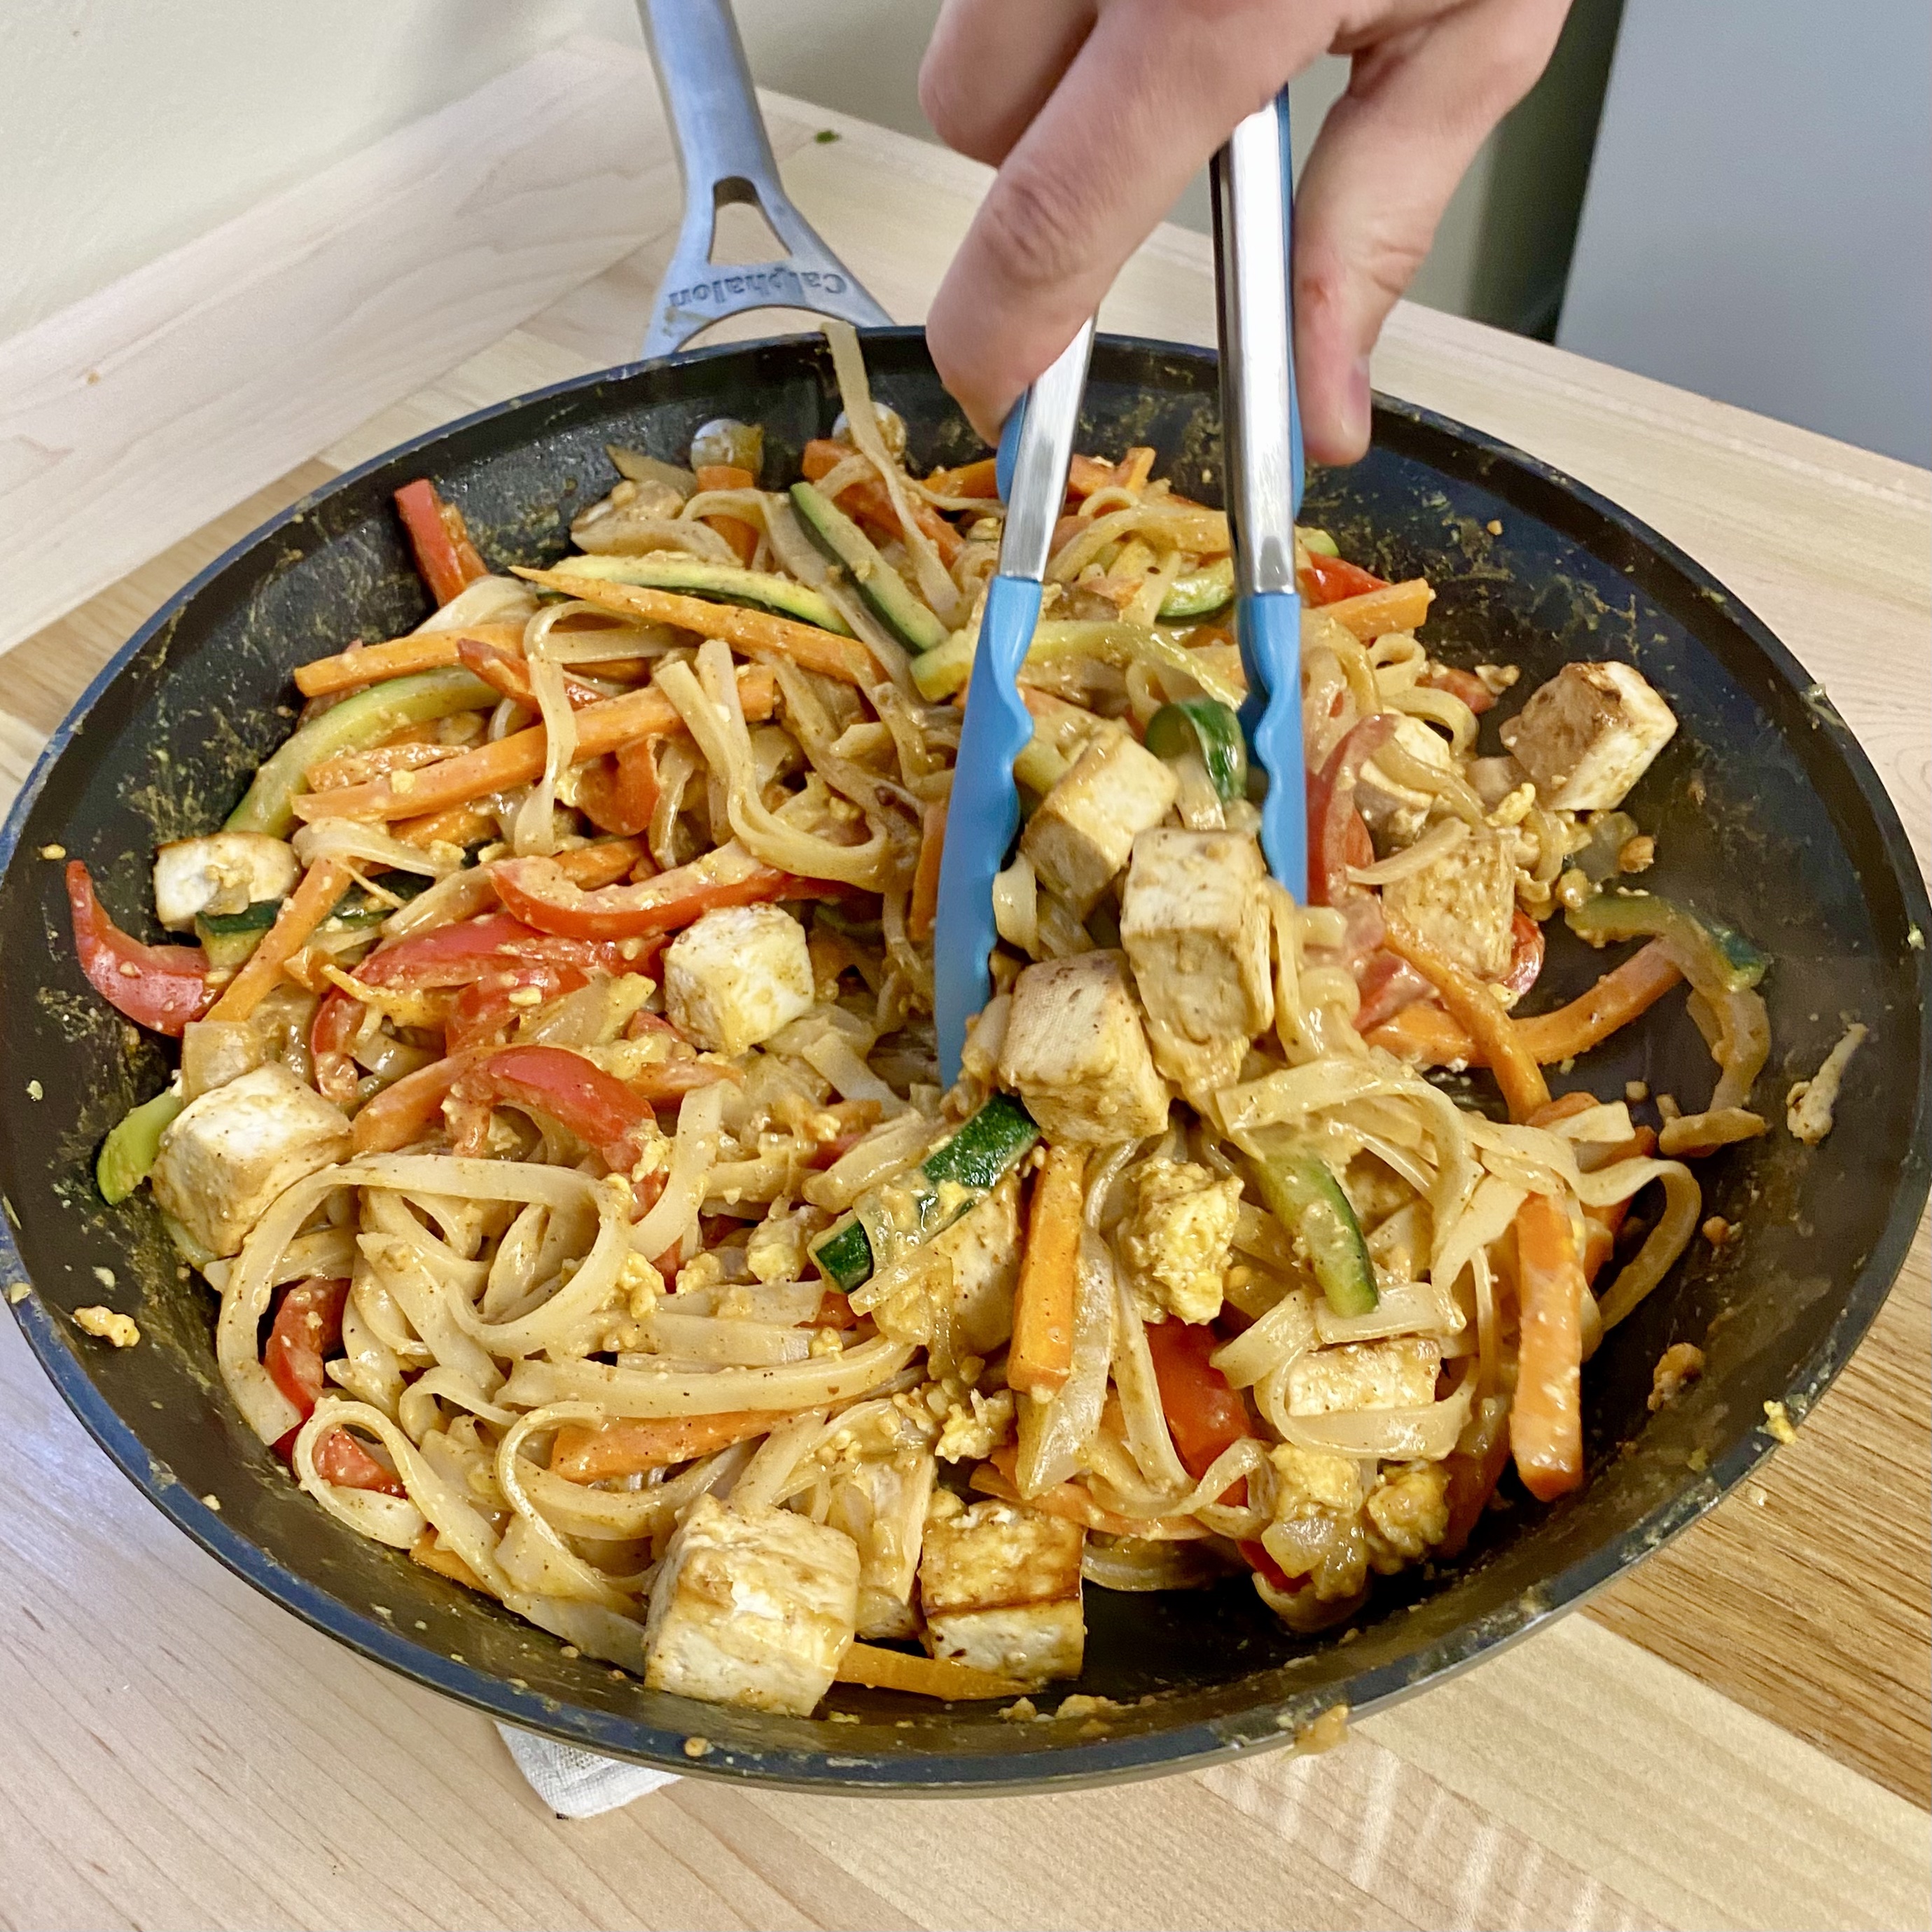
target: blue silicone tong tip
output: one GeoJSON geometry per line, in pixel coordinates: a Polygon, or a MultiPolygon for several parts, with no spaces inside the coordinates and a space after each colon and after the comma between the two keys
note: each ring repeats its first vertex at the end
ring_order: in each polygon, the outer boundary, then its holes
{"type": "Polygon", "coordinates": [[[950,1086],[958,1078],[968,1025],[991,995],[990,958],[998,938],[993,905],[994,883],[1018,827],[1019,811],[1012,766],[1032,736],[1032,719],[1018,691],[1017,678],[1038,620],[1052,532],[1060,512],[1092,336],[1090,322],[1010,412],[1002,432],[997,465],[998,487],[1006,506],[998,574],[988,584],[949,803],[939,890],[934,961],[935,1018],[942,1076],[950,1086]]]}

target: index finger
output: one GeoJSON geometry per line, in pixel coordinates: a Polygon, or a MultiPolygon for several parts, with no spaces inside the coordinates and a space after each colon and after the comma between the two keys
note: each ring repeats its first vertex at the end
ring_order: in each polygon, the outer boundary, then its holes
{"type": "Polygon", "coordinates": [[[1329,7],[1292,9],[1258,3],[1212,24],[1163,0],[1112,0],[1038,116],[1008,155],[952,264],[927,320],[928,342],[943,380],[983,435],[992,440],[1016,397],[1058,355],[1096,308],[1120,269],[1239,120],[1270,100],[1284,81],[1327,45],[1334,28],[1329,7]]]}

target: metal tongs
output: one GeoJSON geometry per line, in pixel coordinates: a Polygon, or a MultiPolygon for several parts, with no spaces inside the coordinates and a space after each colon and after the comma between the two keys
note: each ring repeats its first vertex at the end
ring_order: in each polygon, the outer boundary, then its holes
{"type": "MultiPolygon", "coordinates": [[[[1305,902],[1307,878],[1306,784],[1300,712],[1300,615],[1294,531],[1304,473],[1300,422],[1293,377],[1289,269],[1292,166],[1286,91],[1241,123],[1213,163],[1226,496],[1234,552],[1238,640],[1250,692],[1241,714],[1253,767],[1266,776],[1260,839],[1271,871],[1299,903],[1305,902]]],[[[958,1079],[968,1021],[987,1003],[995,930],[992,889],[1018,822],[1012,765],[1031,736],[1031,720],[1016,683],[1039,615],[1052,532],[1061,512],[1094,331],[1090,322],[1017,405],[1001,436],[998,485],[1006,506],[998,574],[988,588],[951,795],[940,878],[934,960],[936,1026],[943,1078],[958,1079]]]]}

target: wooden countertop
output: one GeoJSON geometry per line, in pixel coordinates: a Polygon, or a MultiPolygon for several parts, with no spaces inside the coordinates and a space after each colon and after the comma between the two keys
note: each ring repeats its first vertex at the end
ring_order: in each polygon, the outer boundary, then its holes
{"type": "MultiPolygon", "coordinates": [[[[1692,1531],[1587,1608],[1421,1698],[1365,1720],[1324,1757],[1268,1756],[1134,1787],[1048,1798],[880,1806],[683,1780],[598,1821],[556,1823],[524,1785],[486,1720],[370,1666],[259,1598],[164,1524],[85,1438],[12,1330],[0,1324],[0,1925],[1898,1925],[1928,1920],[1932,1755],[1928,1246],[1924,1228],[1871,1336],[1787,1448],[1692,1531]]],[[[677,217],[654,98],[634,56],[588,47],[521,87],[542,108],[506,151],[550,157],[517,293],[486,278],[417,278],[431,327],[395,348],[396,317],[316,339],[241,332],[215,357],[173,340],[135,416],[97,415],[74,431],[77,470],[138,468],[157,434],[189,476],[182,492],[123,493],[114,583],[71,556],[42,607],[60,612],[0,664],[0,808],[86,680],[157,603],[256,522],[340,468],[455,414],[631,355],[677,217]],[[622,166],[598,148],[583,157],[640,197],[596,247],[556,243],[574,203],[554,130],[588,100],[636,118],[622,166]],[[222,437],[177,433],[279,370],[302,412],[251,411],[222,437]]],[[[1733,587],[1816,674],[1879,767],[1926,862],[1932,711],[1927,674],[1932,478],[1920,470],[1455,320],[1402,308],[1376,361],[1378,386],[1498,434],[1578,476],[1657,526],[1733,587]]],[[[767,116],[789,187],[810,220],[898,317],[917,320],[985,179],[972,164],[878,130],[772,97],[767,116]]],[[[52,374],[35,409],[78,417],[111,347],[140,373],[208,262],[194,257],[134,298],[122,289],[35,332],[31,366],[52,374]]],[[[1102,325],[1198,342],[1213,339],[1208,243],[1163,230],[1123,276],[1102,325]]],[[[317,245],[351,281],[369,252],[356,210],[367,171],[317,218],[317,245]]],[[[506,90],[496,82],[484,160],[460,194],[502,192],[506,90]]],[[[527,233],[527,181],[497,206],[492,248],[527,233]]],[[[32,518],[0,490],[0,550],[17,558],[32,518]]],[[[20,367],[24,338],[0,345],[0,375],[20,367]]],[[[20,418],[0,404],[0,448],[20,418]]],[[[274,276],[249,299],[272,310],[274,276]]]]}

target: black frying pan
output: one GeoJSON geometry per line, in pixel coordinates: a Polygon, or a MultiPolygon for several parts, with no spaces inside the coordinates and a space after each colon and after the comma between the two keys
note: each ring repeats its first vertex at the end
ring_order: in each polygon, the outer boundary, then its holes
{"type": "MultiPolygon", "coordinates": [[[[1288,1636],[1240,1580],[1197,1593],[1130,1597],[1090,1589],[1086,1690],[1120,1701],[1101,1735],[838,1686],[826,1705],[857,1723],[774,1718],[654,1694],[323,1516],[238,1418],[214,1371],[212,1293],[181,1277],[147,1196],[110,1210],[92,1188],[91,1159],[107,1127],[166,1078],[165,1055],[101,1004],[75,964],[55,844],[88,861],[113,914],[152,938],[147,874],[155,842],[215,826],[288,724],[291,667],[345,643],[406,630],[428,608],[389,506],[394,487],[426,473],[458,503],[494,562],[550,562],[565,550],[568,518],[616,481],[603,445],[616,441],[680,460],[694,427],[723,412],[766,425],[766,483],[784,480],[839,408],[821,344],[796,340],[714,350],[575,382],[476,416],[342,478],[262,527],[174,598],[116,657],[55,736],[0,834],[1,1277],[34,1282],[16,1311],[30,1344],[86,1426],[136,1484],[204,1548],[268,1595],[364,1654],[510,1721],[602,1750],[700,1774],[879,1792],[1036,1788],[1144,1773],[1275,1742],[1339,1700],[1359,1712],[1450,1672],[1578,1600],[1695,1519],[1766,1453],[1765,1402],[1802,1416],[1865,1331],[1901,1263],[1928,1192],[1926,955],[1908,941],[1932,922],[1906,838],[1870,764],[1802,667],[1720,585],[1653,532],[1570,480],[1463,427],[1384,399],[1367,460],[1312,479],[1306,514],[1383,574],[1434,580],[1433,648],[1455,661],[1520,662],[1520,698],[1568,658],[1615,656],[1636,660],[1676,708],[1682,728],[1633,800],[1662,850],[1651,884],[1737,926],[1769,950],[1773,1052],[1756,1097],[1771,1114],[1855,1015],[1875,1036],[1852,1064],[1838,1131],[1814,1154],[1778,1130],[1704,1166],[1708,1204],[1747,1231],[1720,1256],[1702,1243],[1605,1346],[1585,1378],[1591,1482],[1562,1504],[1490,1514],[1457,1567],[1381,1582],[1348,1645],[1288,1636]],[[1656,1417],[1646,1409],[1652,1364],[1677,1339],[1708,1348],[1706,1377],[1656,1417]],[[146,1339],[124,1353],[77,1334],[70,1311],[104,1298],[136,1314],[146,1339]]],[[[1216,366],[1208,352],[1105,337],[1096,345],[1079,447],[1108,454],[1144,442],[1188,494],[1214,496],[1219,472],[1216,366]]],[[[906,418],[917,463],[953,462],[977,452],[913,330],[880,330],[866,344],[877,394],[906,418]]],[[[1576,1070],[1576,1081],[1614,1096],[1628,1078],[1700,1100],[1714,1071],[1676,998],[1576,1070]]],[[[1604,963],[1558,931],[1536,1005],[1568,998],[1604,963]]]]}

